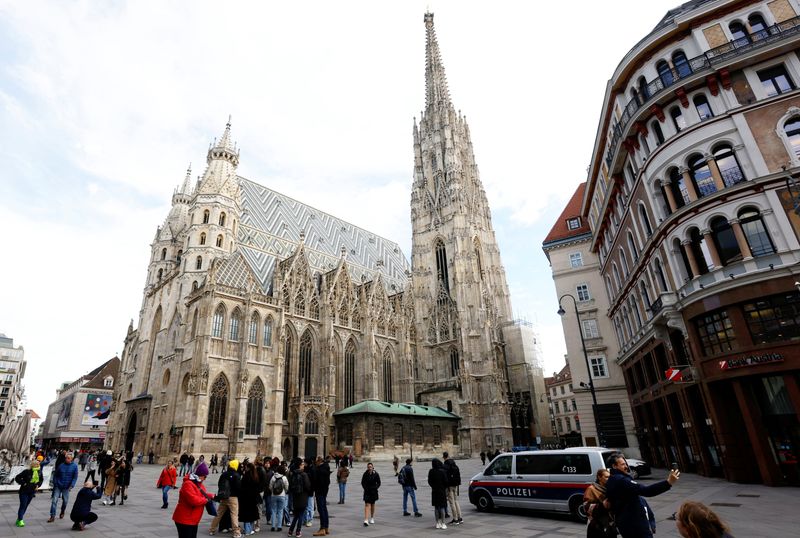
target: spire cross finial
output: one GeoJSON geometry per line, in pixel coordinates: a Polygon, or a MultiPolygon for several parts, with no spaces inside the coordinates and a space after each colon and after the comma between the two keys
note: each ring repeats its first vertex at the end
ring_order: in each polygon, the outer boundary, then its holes
{"type": "Polygon", "coordinates": [[[226,126],[229,128],[231,125],[232,116],[230,113],[228,119],[226,126]]]}

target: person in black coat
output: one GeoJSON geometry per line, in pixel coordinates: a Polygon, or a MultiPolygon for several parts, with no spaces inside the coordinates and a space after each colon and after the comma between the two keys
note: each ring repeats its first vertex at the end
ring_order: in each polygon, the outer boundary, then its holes
{"type": "Polygon", "coordinates": [[[435,457],[432,461],[432,467],[429,472],[428,477],[428,483],[431,488],[431,501],[435,511],[436,529],[446,529],[445,518],[445,512],[447,504],[447,495],[446,493],[448,481],[447,473],[441,460],[435,457]]]}
{"type": "Polygon", "coordinates": [[[127,489],[130,484],[130,477],[132,468],[132,464],[121,459],[116,471],[116,489],[112,498],[112,504],[116,503],[117,494],[121,497],[119,505],[122,506],[127,498],[127,489]]]}
{"type": "Polygon", "coordinates": [[[99,485],[95,482],[87,480],[77,495],[70,514],[70,518],[73,522],[72,530],[84,530],[85,526],[95,522],[99,517],[91,511],[92,500],[100,499],[102,495],[102,490],[99,485]]]}
{"type": "Polygon", "coordinates": [[[240,487],[238,494],[238,519],[243,528],[244,534],[250,534],[255,531],[255,524],[260,520],[260,514],[259,505],[262,501],[260,494],[260,480],[257,469],[254,464],[249,462],[242,465],[244,469],[240,487]]]}
{"type": "Polygon", "coordinates": [[[639,496],[652,497],[668,491],[679,478],[680,472],[676,470],[671,471],[667,479],[647,486],[638,483],[631,478],[625,457],[620,453],[616,453],[608,458],[607,464],[610,468],[611,475],[606,484],[606,492],[611,511],[614,516],[616,526],[623,538],[652,538],[652,534],[648,518],[643,511],[639,496]]]}
{"type": "Polygon", "coordinates": [[[379,474],[375,471],[372,463],[368,463],[367,468],[362,477],[361,484],[364,491],[363,499],[365,503],[364,520],[364,527],[374,523],[375,504],[379,497],[378,493],[381,483],[379,474]]]}
{"type": "Polygon", "coordinates": [[[18,527],[25,527],[24,515],[37,490],[42,485],[43,479],[39,459],[34,459],[31,463],[30,468],[24,470],[15,476],[14,481],[20,485],[19,494],[19,508],[15,525],[18,527]]]}
{"type": "Polygon", "coordinates": [[[289,478],[289,491],[291,494],[293,513],[293,517],[289,529],[289,535],[292,535],[295,528],[297,536],[301,534],[303,517],[307,506],[309,497],[313,496],[313,489],[309,475],[305,472],[306,464],[301,460],[289,478]]]}
{"type": "Polygon", "coordinates": [[[421,517],[422,515],[418,509],[416,498],[416,493],[417,487],[412,466],[413,461],[410,457],[405,460],[405,465],[398,474],[398,482],[402,485],[403,493],[403,516],[410,516],[410,514],[407,510],[407,501],[409,496],[412,498],[412,505],[415,517],[421,517]]]}
{"type": "Polygon", "coordinates": [[[323,536],[329,533],[329,516],[327,506],[327,496],[330,484],[330,478],[331,470],[327,459],[323,460],[322,456],[318,456],[316,460],[315,470],[313,484],[313,489],[320,521],[320,529],[312,535],[317,536],[323,536]]]}

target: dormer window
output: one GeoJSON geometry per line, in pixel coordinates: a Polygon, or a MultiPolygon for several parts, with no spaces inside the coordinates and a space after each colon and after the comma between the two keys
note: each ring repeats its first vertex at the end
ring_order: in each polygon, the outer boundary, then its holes
{"type": "Polygon", "coordinates": [[[567,220],[568,229],[570,230],[574,230],[580,228],[581,224],[581,220],[580,217],[575,217],[567,220]]]}
{"type": "Polygon", "coordinates": [[[114,378],[111,376],[106,376],[108,377],[104,378],[103,385],[106,388],[112,388],[114,384],[114,378]]]}

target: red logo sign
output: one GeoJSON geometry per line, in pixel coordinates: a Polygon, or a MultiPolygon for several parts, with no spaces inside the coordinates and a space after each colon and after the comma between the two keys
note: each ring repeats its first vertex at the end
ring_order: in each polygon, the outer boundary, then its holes
{"type": "Polygon", "coordinates": [[[670,368],[664,372],[668,381],[681,381],[683,378],[682,373],[680,368],[670,368]]]}

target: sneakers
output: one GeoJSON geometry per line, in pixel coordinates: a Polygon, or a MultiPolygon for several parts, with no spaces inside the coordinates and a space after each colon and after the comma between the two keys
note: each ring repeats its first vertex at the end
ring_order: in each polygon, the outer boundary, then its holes
{"type": "Polygon", "coordinates": [[[363,523],[364,528],[369,526],[369,524],[368,520],[365,519],[363,523]]]}
{"type": "Polygon", "coordinates": [[[306,528],[307,527],[311,527],[313,523],[312,520],[310,520],[305,523],[306,528]]]}
{"type": "Polygon", "coordinates": [[[20,519],[16,521],[15,526],[18,527],[24,527],[25,525],[24,521],[20,519]]]}
{"type": "Polygon", "coordinates": [[[435,527],[437,529],[441,529],[442,527],[442,523],[438,521],[437,520],[435,527]]]}
{"type": "Polygon", "coordinates": [[[375,524],[374,518],[372,517],[370,517],[369,520],[369,524],[373,525],[374,524],[375,524]]]}
{"type": "Polygon", "coordinates": [[[214,536],[216,533],[216,531],[213,530],[209,531],[209,533],[210,536],[214,536]]]}
{"type": "Polygon", "coordinates": [[[303,535],[302,534],[301,530],[298,530],[295,535],[295,537],[299,538],[303,535]]]}
{"type": "Polygon", "coordinates": [[[414,515],[416,517],[422,517],[422,514],[419,512],[415,512],[414,515]]]}
{"type": "Polygon", "coordinates": [[[459,518],[456,523],[458,525],[462,524],[463,522],[463,518],[459,518]]]}
{"type": "Polygon", "coordinates": [[[404,511],[403,516],[410,516],[411,514],[409,512],[405,512],[404,511]]]}
{"type": "Polygon", "coordinates": [[[458,523],[458,522],[459,521],[454,518],[450,520],[452,521],[447,522],[449,523],[447,524],[454,525],[458,523]]]}

